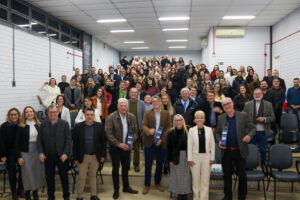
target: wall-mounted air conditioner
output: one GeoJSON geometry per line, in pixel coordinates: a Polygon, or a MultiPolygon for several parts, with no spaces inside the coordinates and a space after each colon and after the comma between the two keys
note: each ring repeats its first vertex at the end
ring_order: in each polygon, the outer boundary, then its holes
{"type": "Polygon", "coordinates": [[[223,28],[216,28],[216,34],[215,32],[216,37],[221,38],[232,37],[230,38],[237,37],[244,37],[246,32],[245,28],[225,28],[221,27],[223,28]]]}

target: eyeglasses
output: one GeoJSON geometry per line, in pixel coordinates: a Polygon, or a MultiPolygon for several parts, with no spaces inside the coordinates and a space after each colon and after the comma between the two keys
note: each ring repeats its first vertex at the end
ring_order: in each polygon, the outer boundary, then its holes
{"type": "Polygon", "coordinates": [[[19,114],[15,113],[14,114],[10,114],[10,116],[17,116],[19,114]]]}
{"type": "Polygon", "coordinates": [[[230,105],[232,102],[230,102],[222,104],[223,107],[230,105]]]}
{"type": "Polygon", "coordinates": [[[47,113],[51,114],[55,114],[59,111],[50,111],[47,113]]]}
{"type": "Polygon", "coordinates": [[[152,103],[159,103],[161,101],[157,101],[156,100],[152,101],[152,103]]]}
{"type": "Polygon", "coordinates": [[[178,119],[173,121],[176,123],[181,122],[184,120],[180,119],[178,119]]]}

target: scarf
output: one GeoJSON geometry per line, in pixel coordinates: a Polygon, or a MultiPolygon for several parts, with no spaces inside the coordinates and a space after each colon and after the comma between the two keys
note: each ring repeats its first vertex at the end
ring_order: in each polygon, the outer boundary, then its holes
{"type": "Polygon", "coordinates": [[[256,112],[257,108],[256,110],[256,102],[254,99],[253,102],[254,103],[253,110],[254,108],[253,113],[253,123],[256,124],[259,122],[256,120],[256,118],[261,117],[263,117],[264,109],[264,100],[262,99],[260,103],[260,105],[258,111],[259,112],[256,112]]]}

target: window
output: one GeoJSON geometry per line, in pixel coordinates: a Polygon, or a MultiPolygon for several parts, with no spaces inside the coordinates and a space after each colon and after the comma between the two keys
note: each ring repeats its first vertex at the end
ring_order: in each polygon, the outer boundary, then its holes
{"type": "Polygon", "coordinates": [[[31,30],[32,28],[32,30],[41,34],[46,34],[46,30],[45,26],[38,24],[31,24],[32,26],[31,30]]]}
{"type": "Polygon", "coordinates": [[[0,4],[6,6],[7,8],[8,5],[7,0],[0,0],[0,4]]]}
{"type": "Polygon", "coordinates": [[[25,14],[23,15],[29,16],[29,8],[26,6],[15,0],[13,0],[11,1],[12,7],[12,9],[19,12],[20,13],[25,14]]]}
{"type": "Polygon", "coordinates": [[[34,10],[32,10],[32,18],[41,22],[44,23],[46,22],[46,18],[45,15],[42,14],[34,10]]]}
{"type": "Polygon", "coordinates": [[[61,41],[63,41],[65,43],[70,43],[70,36],[69,35],[61,34],[61,41]]]}
{"type": "Polygon", "coordinates": [[[58,40],[59,38],[59,33],[58,32],[54,30],[48,29],[48,31],[47,36],[58,40]]]}
{"type": "Polygon", "coordinates": [[[72,38],[80,39],[80,33],[78,31],[72,30],[72,38]]]}
{"type": "Polygon", "coordinates": [[[48,18],[48,24],[49,26],[58,30],[59,30],[59,23],[56,21],[52,19],[48,18]]]}
{"type": "Polygon", "coordinates": [[[0,19],[6,20],[7,22],[8,19],[7,14],[7,10],[0,8],[0,19]]]}
{"type": "Polygon", "coordinates": [[[61,25],[61,31],[69,35],[70,33],[70,28],[67,27],[63,25],[61,25]]]}
{"type": "Polygon", "coordinates": [[[24,28],[29,29],[30,26],[29,21],[29,20],[18,15],[12,13],[11,16],[12,23],[20,27],[24,28]]]}

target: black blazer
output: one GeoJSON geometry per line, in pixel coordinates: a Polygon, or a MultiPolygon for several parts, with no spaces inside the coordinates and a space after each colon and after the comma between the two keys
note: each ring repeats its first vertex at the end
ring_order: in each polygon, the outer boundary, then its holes
{"type": "MultiPolygon", "coordinates": [[[[81,163],[82,163],[85,152],[85,121],[75,125],[75,127],[73,130],[73,160],[77,160],[81,163]]],[[[95,153],[99,163],[102,157],[106,158],[106,142],[105,131],[102,123],[94,122],[93,126],[94,128],[94,140],[95,153]]]]}
{"type": "MultiPolygon", "coordinates": [[[[63,154],[66,154],[69,158],[71,155],[72,147],[72,142],[71,133],[69,125],[69,123],[59,118],[58,118],[56,124],[57,122],[56,139],[56,146],[59,157],[63,154]]],[[[48,119],[42,123],[39,130],[37,141],[38,148],[39,154],[43,154],[47,156],[48,153],[50,148],[52,148],[47,141],[48,141],[50,137],[50,133],[49,129],[51,121],[48,119]]]]}
{"type": "MultiPolygon", "coordinates": [[[[205,123],[203,123],[207,126],[211,127],[210,120],[211,114],[211,110],[210,103],[206,100],[201,104],[199,106],[199,110],[202,110],[205,114],[205,123]]],[[[219,102],[215,102],[214,105],[214,107],[219,107],[223,112],[223,108],[221,103],[219,102]]],[[[216,115],[216,127],[218,123],[218,116],[220,115],[219,113],[215,113],[216,115]]]]}
{"type": "Polygon", "coordinates": [[[190,99],[188,100],[190,101],[188,107],[186,108],[186,112],[184,112],[184,106],[181,102],[181,98],[179,98],[174,105],[175,110],[176,114],[180,114],[184,117],[186,124],[186,125],[191,126],[195,125],[194,124],[193,119],[194,121],[194,115],[198,107],[198,105],[194,100],[190,99]]]}
{"type": "MultiPolygon", "coordinates": [[[[167,139],[167,144],[166,148],[167,152],[167,158],[168,162],[172,162],[176,165],[180,164],[179,163],[180,157],[180,152],[179,137],[177,136],[174,128],[173,128],[168,132],[167,139]]],[[[185,135],[186,142],[187,144],[187,134],[183,134],[185,135]]]]}
{"type": "Polygon", "coordinates": [[[8,157],[10,153],[10,151],[15,149],[16,134],[17,130],[17,126],[16,124],[13,128],[9,122],[5,122],[1,125],[0,132],[0,157],[8,157]]]}
{"type": "MultiPolygon", "coordinates": [[[[27,125],[24,127],[18,126],[17,129],[16,142],[16,146],[15,144],[17,156],[19,159],[21,156],[21,152],[27,152],[29,151],[30,127],[31,126],[27,125]]],[[[36,123],[35,125],[35,129],[36,128],[38,132],[39,130],[39,128],[36,123]]]]}

